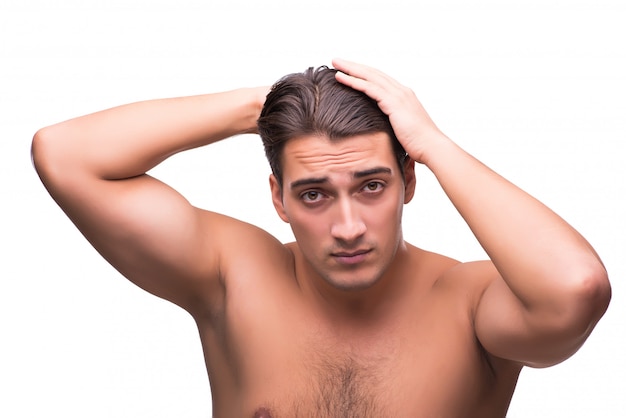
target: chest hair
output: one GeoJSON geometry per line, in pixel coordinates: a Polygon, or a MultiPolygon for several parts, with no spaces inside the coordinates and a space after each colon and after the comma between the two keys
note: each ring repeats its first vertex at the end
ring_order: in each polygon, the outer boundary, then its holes
{"type": "Polygon", "coordinates": [[[272,408],[263,409],[266,413],[257,416],[276,418],[296,417],[317,418],[381,418],[392,416],[383,406],[383,400],[386,399],[380,364],[358,361],[351,357],[332,358],[327,357],[314,359],[307,365],[304,379],[299,387],[298,394],[285,404],[272,408]]]}

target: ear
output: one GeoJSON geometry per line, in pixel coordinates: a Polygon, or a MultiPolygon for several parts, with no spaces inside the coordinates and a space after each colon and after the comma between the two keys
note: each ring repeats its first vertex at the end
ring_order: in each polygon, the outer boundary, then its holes
{"type": "Polygon", "coordinates": [[[416,185],[415,168],[415,161],[407,156],[406,161],[402,164],[404,164],[404,176],[405,192],[404,203],[406,204],[410,202],[414,196],[415,189],[416,185]]]}
{"type": "Polygon", "coordinates": [[[278,215],[284,222],[289,223],[289,222],[284,206],[282,193],[282,189],[273,173],[269,178],[270,186],[272,197],[273,204],[278,215]]]}

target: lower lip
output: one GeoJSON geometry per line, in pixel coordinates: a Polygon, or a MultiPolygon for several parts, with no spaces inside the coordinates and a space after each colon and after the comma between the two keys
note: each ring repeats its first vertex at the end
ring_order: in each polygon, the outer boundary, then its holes
{"type": "Polygon", "coordinates": [[[364,261],[369,253],[370,252],[364,252],[366,253],[361,253],[356,255],[350,256],[339,256],[335,255],[334,257],[340,264],[349,265],[353,265],[358,264],[364,261]]]}

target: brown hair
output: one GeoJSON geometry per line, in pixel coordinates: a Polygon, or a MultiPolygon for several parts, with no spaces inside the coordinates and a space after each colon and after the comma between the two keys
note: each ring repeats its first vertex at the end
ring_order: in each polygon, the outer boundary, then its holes
{"type": "Polygon", "coordinates": [[[259,133],[262,139],[269,164],[280,185],[282,185],[282,152],[286,142],[291,139],[309,135],[317,135],[326,137],[332,140],[344,139],[353,136],[381,132],[386,132],[389,136],[401,171],[406,156],[406,152],[396,138],[388,118],[380,109],[375,101],[363,93],[342,84],[335,79],[336,70],[323,66],[316,69],[312,67],[301,73],[296,73],[285,76],[274,85],[268,95],[257,123],[259,133]]]}

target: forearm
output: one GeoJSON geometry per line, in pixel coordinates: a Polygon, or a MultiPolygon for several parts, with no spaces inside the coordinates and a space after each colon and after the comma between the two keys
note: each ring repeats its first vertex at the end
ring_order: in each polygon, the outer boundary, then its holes
{"type": "Polygon", "coordinates": [[[423,161],[434,173],[447,195],[465,220],[491,259],[509,287],[526,307],[553,305],[561,300],[566,303],[573,293],[584,291],[589,283],[603,282],[595,279],[605,274],[601,263],[593,249],[579,233],[547,207],[479,162],[442,135],[430,145],[430,151],[423,155],[423,161]]]}
{"type": "Polygon", "coordinates": [[[141,175],[174,153],[208,144],[237,134],[254,131],[263,100],[262,89],[240,89],[227,92],[196,96],[138,102],[106,110],[66,121],[43,129],[36,134],[33,146],[33,155],[36,164],[54,160],[57,166],[85,170],[103,179],[121,179],[141,175]]]}

